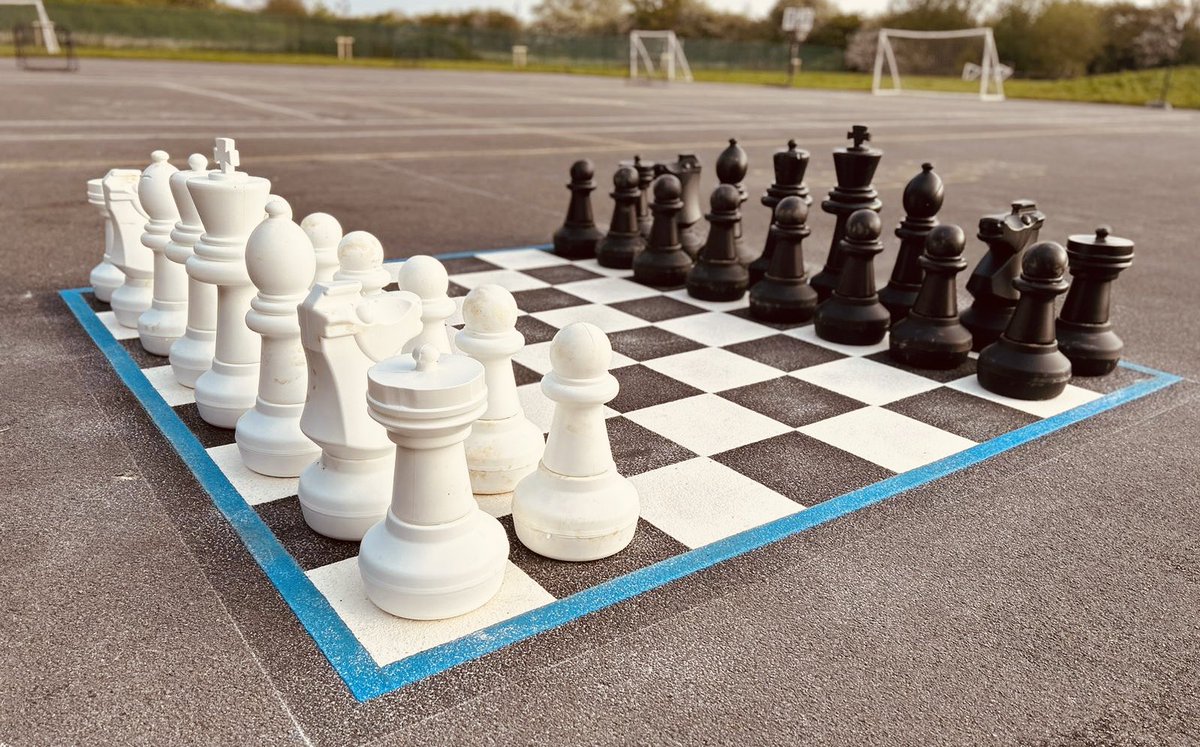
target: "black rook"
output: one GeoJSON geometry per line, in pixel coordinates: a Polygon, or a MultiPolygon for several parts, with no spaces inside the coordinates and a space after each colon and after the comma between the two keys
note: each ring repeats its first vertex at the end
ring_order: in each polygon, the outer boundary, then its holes
{"type": "Polygon", "coordinates": [[[1070,270],[1073,279],[1057,323],[1057,336],[1060,349],[1071,360],[1073,376],[1097,376],[1109,374],[1119,362],[1124,344],[1113,330],[1109,317],[1112,284],[1120,273],[1131,265],[1134,254],[1134,244],[1130,240],[1110,235],[1108,227],[1100,227],[1091,235],[1076,235],[1069,237],[1067,247],[1070,270]]]}

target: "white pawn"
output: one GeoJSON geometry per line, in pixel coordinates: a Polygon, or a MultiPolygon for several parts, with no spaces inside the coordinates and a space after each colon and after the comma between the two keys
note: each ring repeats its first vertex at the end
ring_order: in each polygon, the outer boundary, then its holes
{"type": "MultiPolygon", "coordinates": [[[[211,367],[215,346],[217,311],[217,290],[215,286],[200,281],[195,277],[188,275],[187,304],[187,321],[184,335],[175,341],[170,348],[169,357],[173,372],[178,382],[185,387],[193,388],[198,377],[211,367]]],[[[207,157],[195,152],[188,159],[189,170],[176,172],[170,176],[170,186],[180,217],[173,230],[164,251],[168,259],[179,264],[186,276],[186,262],[194,253],[194,246],[203,234],[203,227],[187,185],[189,179],[207,174],[207,157]]]]}
{"type": "Polygon", "coordinates": [[[234,428],[241,415],[256,404],[261,339],[246,325],[246,315],[256,291],[247,273],[245,257],[246,240],[257,225],[262,222],[270,184],[268,180],[237,171],[238,155],[232,139],[217,138],[213,153],[219,167],[203,176],[189,178],[187,186],[205,231],[187,262],[187,274],[200,282],[217,286],[217,321],[213,365],[195,381],[196,404],[202,419],[217,427],[234,428]]]}
{"type": "Polygon", "coordinates": [[[188,277],[184,267],[170,260],[165,252],[172,230],[180,218],[169,181],[179,171],[167,161],[169,157],[165,151],[157,150],[151,154],[152,163],[143,171],[138,190],[141,203],[149,218],[141,238],[142,243],[153,252],[153,295],[151,307],[140,316],[137,324],[141,346],[153,355],[167,356],[174,342],[186,333],[188,300],[188,277]]]}
{"type": "Polygon", "coordinates": [[[391,283],[391,276],[383,266],[384,252],[382,245],[374,235],[365,231],[356,231],[345,235],[337,245],[336,254],[338,268],[332,278],[337,281],[355,281],[361,283],[363,296],[371,296],[381,294],[384,287],[391,283]]]}
{"type": "Polygon", "coordinates": [[[338,267],[338,247],[343,235],[342,226],[334,217],[326,213],[317,212],[308,215],[301,221],[300,226],[308,236],[314,246],[317,267],[314,282],[331,281],[338,267]]]}
{"type": "MultiPolygon", "coordinates": [[[[299,479],[299,501],[306,521],[313,530],[336,539],[359,541],[367,529],[383,519],[391,500],[396,450],[383,427],[370,418],[366,404],[367,370],[374,364],[398,354],[402,345],[421,331],[421,300],[407,291],[364,294],[360,281],[317,282],[299,308],[299,320],[309,373],[309,390],[300,424],[304,433],[322,448],[320,459],[304,470],[299,479]]],[[[349,234],[344,240],[378,248],[368,263],[378,268],[383,264],[382,246],[349,234]]]]}
{"type": "Polygon", "coordinates": [[[102,260],[90,271],[89,280],[95,296],[98,300],[108,303],[111,299],[112,292],[124,283],[124,273],[112,263],[113,241],[114,241],[112,220],[105,205],[103,185],[103,178],[89,179],[87,185],[88,202],[97,208],[104,221],[104,250],[102,260]]]}
{"type": "Polygon", "coordinates": [[[543,377],[541,389],[556,405],[544,455],[538,469],[521,481],[514,492],[512,511],[516,533],[521,542],[536,553],[559,560],[584,561],[607,557],[625,548],[633,538],[639,515],[639,499],[634,485],[616,472],[602,406],[614,398],[620,389],[617,380],[607,371],[613,350],[604,332],[590,323],[576,322],[560,330],[552,340],[550,352],[552,371],[543,377]]]}
{"type": "Polygon", "coordinates": [[[112,257],[113,264],[125,274],[124,284],[114,290],[110,298],[110,303],[116,319],[121,326],[136,329],[140,315],[150,307],[152,301],[153,253],[141,243],[141,235],[148,217],[144,211],[137,192],[141,174],[137,169],[113,169],[103,180],[105,204],[112,219],[114,243],[112,257]]]}
{"type": "Polygon", "coordinates": [[[451,353],[452,349],[446,321],[456,310],[455,302],[448,296],[449,279],[445,267],[435,258],[425,255],[420,255],[409,258],[402,263],[399,273],[399,288],[415,293],[422,301],[422,316],[423,328],[421,334],[406,345],[402,352],[410,352],[425,344],[431,344],[442,353],[451,353]]]}
{"type": "Polygon", "coordinates": [[[483,366],[473,359],[459,355],[441,355],[435,346],[426,343],[412,355],[397,356],[370,368],[367,399],[371,416],[383,425],[396,446],[396,477],[391,504],[385,519],[368,530],[360,546],[358,565],[368,599],[385,611],[401,617],[426,620],[454,617],[482,606],[498,592],[505,574],[509,546],[505,531],[497,520],[480,509],[472,494],[463,443],[475,421],[487,408],[483,366]]]}
{"type": "Polygon", "coordinates": [[[268,218],[256,228],[247,241],[246,256],[247,271],[258,292],[246,317],[247,326],[262,336],[258,394],[254,408],[248,411],[236,422],[235,439],[245,466],[258,473],[278,477],[296,477],[320,455],[320,448],[301,431],[300,423],[307,392],[307,367],[301,343],[297,307],[307,293],[316,269],[315,255],[309,238],[293,220],[290,206],[282,198],[276,198],[265,206],[268,218]]]}
{"type": "Polygon", "coordinates": [[[516,302],[511,293],[501,286],[486,284],[474,288],[465,298],[463,307],[464,327],[455,337],[456,348],[484,365],[488,394],[488,409],[474,425],[465,445],[473,490],[476,494],[494,494],[511,492],[522,478],[535,470],[546,445],[541,430],[526,418],[519,402],[511,357],[524,346],[524,338],[515,328],[518,311],[516,302]]]}

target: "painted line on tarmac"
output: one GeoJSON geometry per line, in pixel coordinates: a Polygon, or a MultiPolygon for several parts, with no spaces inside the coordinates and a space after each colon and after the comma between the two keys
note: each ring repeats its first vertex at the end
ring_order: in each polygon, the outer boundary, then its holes
{"type": "Polygon", "coordinates": [[[280,105],[259,101],[232,93],[210,90],[169,81],[157,81],[156,85],[161,88],[178,91],[189,95],[205,97],[231,102],[249,108],[273,112],[311,121],[328,122],[331,118],[319,116],[306,111],[280,105]]]}

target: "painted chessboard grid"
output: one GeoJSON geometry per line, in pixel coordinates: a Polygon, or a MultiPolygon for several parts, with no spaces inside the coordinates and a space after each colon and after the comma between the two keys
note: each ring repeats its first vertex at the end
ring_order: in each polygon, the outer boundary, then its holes
{"type": "MultiPolygon", "coordinates": [[[[574,321],[590,321],[609,335],[614,352],[612,368],[621,390],[605,411],[618,472],[634,481],[641,498],[642,517],[633,544],[613,557],[588,563],[563,563],[534,555],[517,541],[509,514],[511,495],[479,497],[482,508],[499,518],[509,533],[511,553],[500,595],[479,610],[447,621],[421,622],[391,617],[367,601],[356,566],[357,543],[332,540],[314,533],[305,525],[296,494],[297,480],[260,476],[242,466],[232,431],[214,428],[200,420],[192,391],[177,384],[165,359],[147,354],[138,343],[136,330],[119,327],[107,305],[86,294],[89,304],[159,394],[199,440],[214,463],[267,526],[367,652],[381,667],[621,576],[943,458],[1152,377],[1125,366],[1102,378],[1078,378],[1054,401],[1030,402],[1008,399],[982,390],[974,376],[974,357],[952,372],[903,368],[887,355],[887,341],[866,348],[841,345],[816,338],[811,324],[768,324],[750,318],[746,300],[714,304],[689,297],[684,289],[660,291],[631,281],[629,271],[601,268],[595,260],[569,261],[536,246],[444,259],[458,302],[473,287],[492,282],[512,291],[521,311],[517,326],[527,342],[513,363],[526,416],[547,432],[553,406],[540,390],[540,377],[549,370],[549,342],[558,330],[574,321]]],[[[447,322],[462,326],[459,312],[447,322]]]]}

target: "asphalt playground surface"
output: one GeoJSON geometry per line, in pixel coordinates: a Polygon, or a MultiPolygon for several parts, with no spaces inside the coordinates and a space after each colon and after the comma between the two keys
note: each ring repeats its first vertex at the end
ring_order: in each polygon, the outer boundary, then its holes
{"type": "MultiPolygon", "coordinates": [[[[1200,408],[1196,241],[1200,192],[1200,113],[1070,104],[835,93],[712,85],[639,86],[614,78],[86,60],[78,75],[0,73],[0,491],[0,600],[0,744],[826,744],[1183,745],[1200,743],[1200,408]],[[902,185],[931,160],[947,184],[942,218],[973,233],[980,215],[1004,211],[1013,198],[1033,198],[1048,217],[1041,238],[1058,240],[1105,225],[1138,243],[1135,264],[1117,282],[1113,315],[1131,360],[1185,377],[1179,384],[914,491],[775,544],[370,703],[357,704],[286,617],[278,596],[214,514],[182,519],[164,508],[165,495],[197,489],[55,293],[83,285],[102,250],[101,223],[85,199],[85,182],[115,166],[144,168],[153,149],[166,149],[178,166],[218,136],[236,137],[244,170],[268,178],[299,216],[320,210],[379,236],[390,256],[542,244],[562,219],[570,161],[592,157],[604,192],[616,161],[636,154],[663,160],[694,150],[705,164],[705,195],[716,182],[710,165],[729,137],[738,137],[752,158],[744,225],[749,242],[762,242],[768,213],[756,200],[771,179],[770,154],[792,137],[813,154],[807,181],[818,199],[835,183],[829,151],[858,123],[867,124],[885,155],[877,175],[886,226],[899,221],[902,185]]],[[[833,220],[814,208],[805,258],[814,266],[823,261],[833,220]]],[[[886,280],[897,243],[890,235],[877,272],[886,280]]],[[[596,217],[607,222],[610,200],[596,192],[596,217]]],[[[984,246],[972,239],[966,256],[974,265],[984,246]]]]}

